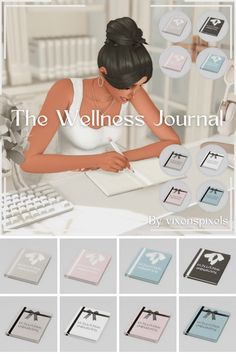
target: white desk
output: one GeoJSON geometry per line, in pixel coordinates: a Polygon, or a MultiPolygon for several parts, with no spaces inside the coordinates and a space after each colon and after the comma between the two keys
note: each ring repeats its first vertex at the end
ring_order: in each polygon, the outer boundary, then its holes
{"type": "MultiPolygon", "coordinates": [[[[65,221],[67,231],[64,231],[64,234],[89,235],[95,235],[124,233],[141,226],[148,222],[148,216],[153,216],[160,217],[168,214],[159,201],[159,193],[160,185],[157,185],[123,194],[110,197],[105,196],[101,190],[83,173],[79,172],[65,172],[67,173],[47,174],[42,178],[42,182],[49,182],[60,192],[77,207],[77,211],[69,221],[65,221]],[[71,223],[73,223],[73,230],[69,228],[71,223]],[[105,223],[110,224],[110,227],[105,227],[105,223]],[[124,228],[120,227],[122,222],[124,222],[124,228]]],[[[212,179],[202,174],[199,170],[195,162],[197,153],[201,142],[198,142],[190,147],[192,158],[192,164],[184,181],[188,184],[192,194],[192,202],[196,202],[196,189],[200,184],[208,179],[212,179]]],[[[223,183],[228,189],[233,177],[233,169],[228,168],[223,174],[214,178],[223,183]]],[[[188,212],[194,216],[202,217],[207,214],[196,205],[196,208],[185,211],[179,214],[183,216],[188,214],[188,212]]],[[[61,224],[63,218],[69,218],[70,217],[65,215],[53,218],[52,228],[54,231],[59,219],[61,224]]],[[[229,138],[212,137],[211,140],[227,141],[228,143],[229,138]]],[[[37,234],[40,234],[40,225],[48,222],[50,220],[37,223],[37,234]]],[[[230,214],[228,205],[221,213],[225,215],[230,214]]],[[[35,232],[29,225],[24,232],[35,232]]],[[[47,233],[47,226],[41,233],[47,233]]],[[[142,231],[148,233],[147,228],[142,231]]],[[[60,229],[63,234],[63,225],[60,229]]]]}

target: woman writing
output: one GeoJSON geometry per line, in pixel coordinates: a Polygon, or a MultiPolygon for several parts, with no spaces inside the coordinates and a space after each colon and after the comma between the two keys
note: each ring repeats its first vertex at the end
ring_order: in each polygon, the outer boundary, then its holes
{"type": "Polygon", "coordinates": [[[164,124],[158,126],[154,125],[160,120],[160,113],[142,86],[152,77],[152,60],[144,45],[146,41],[142,36],[142,32],[131,18],[125,17],[108,22],[107,28],[107,36],[104,46],[99,50],[98,59],[99,76],[95,78],[81,79],[82,78],[63,79],[56,82],[49,91],[40,113],[49,118],[46,126],[37,125],[32,128],[29,138],[29,147],[25,153],[25,159],[21,166],[24,171],[35,173],[45,173],[75,170],[102,169],[106,171],[117,172],[130,167],[129,162],[159,156],[163,148],[171,144],[179,144],[179,138],[172,128],[164,124]],[[158,139],[155,143],[135,149],[126,151],[122,155],[117,152],[104,152],[104,146],[108,145],[109,139],[115,142],[121,137],[122,131],[121,127],[110,123],[101,117],[107,116],[114,117],[118,115],[122,116],[125,106],[130,102],[152,132],[158,139]],[[45,150],[57,131],[58,133],[61,153],[55,154],[46,154],[45,150]],[[96,124],[84,126],[81,121],[82,116],[91,116],[94,110],[98,111],[100,119],[96,119],[96,124]],[[62,112],[69,111],[70,116],[76,116],[76,120],[73,126],[66,123],[66,113],[61,113],[65,124],[61,125],[57,114],[58,110],[62,112]]]}

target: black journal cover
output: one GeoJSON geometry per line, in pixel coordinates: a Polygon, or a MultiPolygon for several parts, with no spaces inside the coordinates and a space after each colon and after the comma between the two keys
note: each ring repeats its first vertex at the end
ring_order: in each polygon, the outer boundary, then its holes
{"type": "Polygon", "coordinates": [[[201,247],[184,273],[184,277],[212,284],[217,285],[230,259],[230,255],[210,250],[202,248],[201,247]]]}

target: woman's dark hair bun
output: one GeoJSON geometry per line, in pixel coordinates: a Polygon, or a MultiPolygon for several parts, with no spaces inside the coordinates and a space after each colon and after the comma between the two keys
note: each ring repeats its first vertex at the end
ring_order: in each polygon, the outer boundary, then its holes
{"type": "Polygon", "coordinates": [[[107,24],[106,37],[105,45],[118,46],[132,46],[137,47],[144,44],[147,44],[146,40],[142,37],[143,33],[141,29],[137,27],[137,25],[134,20],[128,17],[125,17],[114,20],[112,20],[107,24]]]}
{"type": "Polygon", "coordinates": [[[99,51],[97,61],[99,68],[104,67],[106,68],[106,74],[104,74],[104,78],[114,87],[120,89],[125,89],[130,87],[144,77],[146,77],[146,82],[151,78],[153,69],[152,61],[151,57],[143,43],[147,44],[143,37],[143,33],[134,20],[128,17],[123,17],[111,21],[107,24],[106,37],[105,43],[99,51]]]}

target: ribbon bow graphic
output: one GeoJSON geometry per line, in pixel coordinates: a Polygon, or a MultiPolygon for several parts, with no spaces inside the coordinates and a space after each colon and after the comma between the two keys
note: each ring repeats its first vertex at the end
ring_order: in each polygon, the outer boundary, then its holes
{"type": "Polygon", "coordinates": [[[175,188],[174,191],[175,194],[177,192],[179,194],[183,191],[180,189],[175,188]]]}
{"type": "Polygon", "coordinates": [[[224,258],[222,254],[216,253],[207,253],[209,254],[205,254],[204,257],[208,259],[208,262],[211,264],[209,265],[213,265],[224,260],[224,258]]]}
{"type": "Polygon", "coordinates": [[[38,319],[38,315],[40,315],[40,312],[39,311],[33,312],[35,311],[30,310],[26,318],[27,319],[29,319],[33,314],[34,318],[34,321],[37,321],[38,319]]]}
{"type": "Polygon", "coordinates": [[[147,315],[143,318],[148,319],[152,314],[153,318],[154,321],[157,320],[157,315],[158,317],[159,313],[160,312],[156,311],[147,310],[146,313],[147,311],[147,315]]]}
{"type": "Polygon", "coordinates": [[[150,260],[151,264],[155,265],[156,264],[160,261],[164,260],[166,258],[164,254],[157,252],[147,252],[145,256],[150,260]]]}
{"type": "Polygon", "coordinates": [[[221,23],[221,20],[217,19],[213,19],[212,18],[211,23],[215,26],[221,23]]]}
{"type": "Polygon", "coordinates": [[[178,61],[182,61],[184,58],[184,56],[176,54],[175,57],[176,60],[178,61]]]}
{"type": "MultiPolygon", "coordinates": [[[[222,60],[223,59],[219,56],[213,56],[211,57],[214,62],[218,62],[222,60]]],[[[214,157],[217,158],[217,156],[214,157]]]]}
{"type": "Polygon", "coordinates": [[[86,311],[88,312],[85,316],[84,318],[87,319],[91,316],[89,315],[92,315],[93,322],[94,321],[96,320],[96,316],[100,314],[99,313],[98,311],[94,311],[94,312],[90,310],[86,311]]]}
{"type": "Polygon", "coordinates": [[[174,158],[176,158],[180,159],[182,156],[182,155],[178,153],[174,153],[174,158]]]}
{"type": "Polygon", "coordinates": [[[214,320],[216,319],[216,314],[218,314],[218,312],[216,311],[212,311],[208,309],[209,310],[205,310],[208,312],[204,315],[203,319],[204,317],[206,319],[211,316],[211,319],[214,320]]]}
{"type": "Polygon", "coordinates": [[[217,189],[211,188],[210,191],[210,193],[215,193],[216,194],[217,193],[217,189]]]}
{"type": "Polygon", "coordinates": [[[32,252],[30,253],[25,254],[25,256],[28,260],[31,265],[34,265],[38,263],[38,262],[42,262],[45,258],[44,255],[40,254],[41,253],[32,252]]]}
{"type": "Polygon", "coordinates": [[[182,19],[174,19],[173,22],[176,22],[174,23],[178,26],[184,23],[184,20],[182,19]]]}
{"type": "MultiPolygon", "coordinates": [[[[213,153],[215,152],[210,152],[210,156],[215,158],[216,160],[218,156],[218,154],[213,153]]],[[[216,58],[216,56],[213,57],[216,58]]],[[[218,56],[217,58],[219,58],[218,56]]],[[[213,58],[213,60],[214,60],[214,59],[213,58]]]]}
{"type": "Polygon", "coordinates": [[[99,262],[103,262],[105,259],[103,255],[101,254],[91,253],[85,256],[93,266],[97,264],[99,262]]]}

